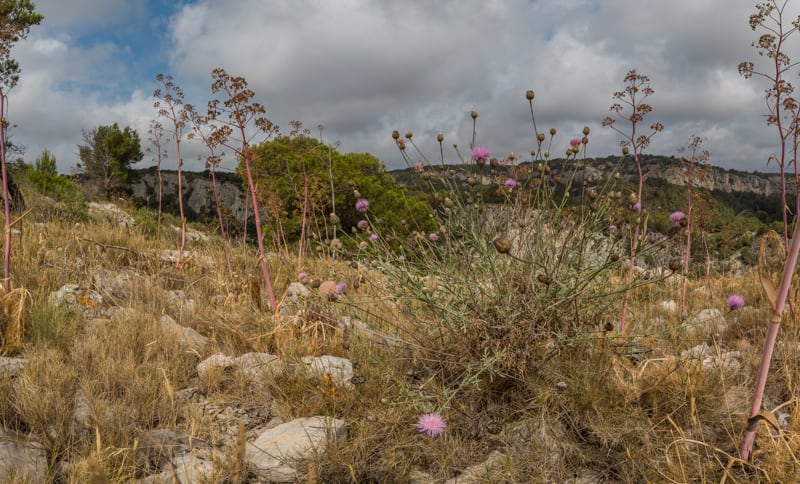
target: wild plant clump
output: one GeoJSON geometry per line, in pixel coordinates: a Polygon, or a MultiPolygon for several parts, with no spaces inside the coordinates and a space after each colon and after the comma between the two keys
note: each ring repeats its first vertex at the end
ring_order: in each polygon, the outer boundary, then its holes
{"type": "MultiPolygon", "coordinates": [[[[397,301],[399,311],[412,315],[410,327],[402,330],[417,349],[415,370],[434,374],[456,393],[474,383],[490,383],[491,392],[512,387],[526,394],[546,376],[546,362],[557,352],[582,343],[601,344],[615,327],[616,298],[610,297],[644,281],[641,277],[626,284],[619,275],[630,246],[631,227],[646,226],[646,213],[636,209],[635,193],[625,193],[618,185],[617,165],[592,166],[584,159],[591,129],[586,126],[580,136],[566,142],[566,160],[552,161],[550,151],[561,144],[553,128],[548,136],[537,132],[530,160],[522,160],[512,153],[502,158],[492,157],[489,148],[471,143],[470,157],[464,159],[456,145],[457,163],[447,163],[443,153],[435,165],[415,145],[412,132],[394,136],[403,159],[415,170],[417,187],[426,192],[438,230],[430,232],[413,231],[399,252],[384,241],[397,239],[396,234],[382,233],[374,220],[381,217],[360,200],[364,217],[357,237],[365,257],[388,279],[383,290],[397,301]]],[[[645,242],[639,255],[655,254],[657,244],[645,242]]],[[[471,117],[476,123],[478,111],[472,110],[471,117]]],[[[442,144],[441,132],[436,139],[442,144]]]]}

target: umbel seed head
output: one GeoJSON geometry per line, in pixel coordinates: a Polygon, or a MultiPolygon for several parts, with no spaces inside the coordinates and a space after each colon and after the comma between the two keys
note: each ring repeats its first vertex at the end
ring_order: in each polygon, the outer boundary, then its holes
{"type": "Polygon", "coordinates": [[[531,101],[534,99],[535,95],[535,94],[533,90],[527,90],[525,96],[527,100],[531,101]]]}
{"type": "Polygon", "coordinates": [[[478,115],[477,110],[473,108],[470,112],[470,115],[473,120],[477,119],[478,115]]]}

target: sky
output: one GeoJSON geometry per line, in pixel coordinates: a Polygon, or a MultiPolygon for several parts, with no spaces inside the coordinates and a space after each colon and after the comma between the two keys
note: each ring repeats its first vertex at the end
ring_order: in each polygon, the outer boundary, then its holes
{"type": "MultiPolygon", "coordinates": [[[[454,143],[465,153],[472,140],[471,108],[478,111],[476,144],[487,146],[496,157],[515,152],[525,161],[535,142],[525,90],[535,90],[534,108],[538,130],[557,129],[552,156],[559,156],[586,125],[591,128],[588,156],[602,157],[619,153],[621,136],[602,124],[628,70],[649,76],[654,93],[648,100],[653,109],[645,123],[661,122],[666,129],[654,137],[647,153],[676,156],[692,135],[701,137],[714,165],[742,170],[774,171],[766,160],[779,149],[775,129],[765,124],[764,79],[743,79],[736,70],[740,61],[751,60],[764,71],[770,67],[751,45],[758,35],[747,24],[755,2],[734,0],[412,0],[397,2],[379,0],[34,0],[45,19],[11,51],[23,69],[19,84],[8,93],[12,141],[26,147],[25,160],[30,163],[46,148],[56,156],[60,173],[74,170],[83,132],[116,122],[136,129],[146,149],[149,123],[157,117],[152,98],[157,73],[169,74],[184,89],[186,102],[203,108],[213,96],[210,90],[212,68],[222,67],[231,75],[245,77],[270,119],[288,133],[290,121],[296,120],[342,152],[368,152],[380,158],[389,169],[406,167],[391,137],[392,130],[410,131],[425,155],[438,161],[437,132],[443,132],[446,162],[455,162],[454,143]]],[[[185,140],[184,163],[187,170],[203,170],[206,151],[196,142],[185,140]]],[[[800,13],[799,2],[788,2],[787,25],[800,13]]],[[[800,35],[785,47],[790,56],[800,56],[800,35]]],[[[171,144],[163,167],[176,167],[171,144]]],[[[137,168],[156,164],[148,153],[137,168]]],[[[231,169],[236,162],[229,153],[222,165],[231,169]]],[[[796,69],[788,81],[798,82],[796,69]]]]}

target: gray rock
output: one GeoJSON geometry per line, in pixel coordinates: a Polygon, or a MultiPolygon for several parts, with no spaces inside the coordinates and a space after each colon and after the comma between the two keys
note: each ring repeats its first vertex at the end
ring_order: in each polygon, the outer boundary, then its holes
{"type": "Polygon", "coordinates": [[[172,334],[177,338],[180,345],[185,349],[192,350],[200,353],[204,352],[208,344],[209,339],[201,335],[193,329],[179,325],[171,316],[163,315],[160,321],[161,331],[166,334],[172,334]]]}
{"type": "Polygon", "coordinates": [[[234,359],[234,365],[246,378],[255,383],[262,381],[266,377],[272,377],[279,374],[283,371],[283,365],[278,356],[265,353],[258,353],[252,352],[241,355],[234,359]]]}
{"type": "Polygon", "coordinates": [[[109,221],[121,227],[128,228],[133,227],[135,223],[133,217],[112,203],[102,203],[90,202],[88,205],[89,214],[97,218],[104,219],[109,221]]]}
{"type": "Polygon", "coordinates": [[[726,334],[728,327],[726,320],[719,309],[712,308],[700,311],[697,315],[681,325],[681,329],[687,337],[694,338],[702,338],[721,337],[726,334]]]}
{"type": "Polygon", "coordinates": [[[475,484],[494,481],[492,471],[500,467],[506,456],[499,451],[496,450],[491,452],[487,458],[482,462],[466,469],[458,476],[446,481],[445,484],[475,484]]]}
{"type": "Polygon", "coordinates": [[[44,448],[39,443],[18,438],[0,429],[0,482],[47,482],[47,458],[44,448]]]}
{"type": "Polygon", "coordinates": [[[234,366],[234,358],[222,354],[214,354],[202,361],[197,366],[198,375],[201,380],[205,380],[214,372],[221,372],[234,366]]]}
{"type": "Polygon", "coordinates": [[[678,303],[673,299],[662,301],[659,305],[660,309],[664,312],[669,313],[673,313],[677,312],[678,308],[678,303]]]}
{"type": "Polygon", "coordinates": [[[6,377],[11,378],[16,377],[20,372],[26,363],[28,361],[24,358],[4,357],[0,357],[0,378],[6,377]]]}
{"type": "Polygon", "coordinates": [[[77,284],[65,284],[56,291],[52,292],[48,295],[48,302],[56,306],[65,306],[71,310],[82,314],[86,317],[95,316],[99,314],[103,303],[103,296],[95,290],[83,288],[77,284]]]}
{"type": "Polygon", "coordinates": [[[246,445],[245,461],[252,470],[262,479],[268,482],[295,482],[301,477],[300,473],[295,467],[295,462],[299,459],[308,458],[321,451],[328,438],[344,438],[346,432],[344,420],[320,416],[299,418],[265,431],[253,442],[246,445]]]}
{"type": "Polygon", "coordinates": [[[330,375],[336,385],[345,388],[352,388],[353,369],[352,362],[345,358],[326,355],[318,357],[314,357],[306,356],[301,359],[306,374],[319,377],[323,377],[326,375],[330,375]]]}
{"type": "MultiPolygon", "coordinates": [[[[177,484],[193,484],[209,482],[218,482],[220,477],[221,472],[216,470],[212,460],[193,454],[188,454],[172,459],[171,463],[175,471],[175,477],[177,477],[177,484]]],[[[176,484],[171,471],[167,470],[158,474],[147,477],[138,481],[139,484],[176,484]]]]}

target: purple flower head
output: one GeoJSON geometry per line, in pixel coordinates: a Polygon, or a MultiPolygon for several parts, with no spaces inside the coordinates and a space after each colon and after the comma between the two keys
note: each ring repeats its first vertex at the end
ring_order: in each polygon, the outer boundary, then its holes
{"type": "Polygon", "coordinates": [[[378,240],[379,240],[379,236],[375,233],[371,233],[369,237],[370,240],[374,242],[378,240]]]}
{"type": "Polygon", "coordinates": [[[422,160],[419,160],[415,165],[415,167],[416,171],[420,172],[423,171],[423,164],[422,160]]]}
{"type": "Polygon", "coordinates": [[[676,211],[672,213],[671,213],[669,217],[670,220],[674,228],[675,227],[680,227],[681,223],[681,221],[685,219],[686,217],[685,213],[681,211],[676,211]]]}
{"type": "Polygon", "coordinates": [[[356,210],[360,212],[365,212],[368,210],[369,206],[369,202],[366,198],[361,198],[356,201],[355,206],[356,210]]]}
{"type": "Polygon", "coordinates": [[[639,213],[641,213],[642,207],[642,206],[641,202],[637,202],[630,208],[638,214],[639,213]]]}
{"type": "Polygon", "coordinates": [[[398,261],[402,262],[405,261],[405,256],[401,255],[398,257],[398,261]]]}
{"type": "Polygon", "coordinates": [[[617,232],[618,228],[616,225],[613,224],[608,227],[609,232],[612,233],[612,234],[617,232]]]}
{"type": "Polygon", "coordinates": [[[429,234],[429,239],[432,241],[438,241],[440,237],[439,236],[438,234],[434,232],[429,234]]]}
{"type": "Polygon", "coordinates": [[[417,424],[417,428],[420,432],[432,437],[442,434],[446,428],[446,423],[443,417],[435,413],[427,413],[420,416],[417,424]]]}
{"type": "Polygon", "coordinates": [[[357,228],[360,230],[365,230],[367,229],[369,225],[367,221],[365,220],[359,220],[357,223],[357,228]]]}
{"type": "Polygon", "coordinates": [[[336,294],[340,294],[344,293],[347,289],[347,284],[344,282],[338,282],[336,285],[334,290],[336,294]]]}
{"type": "Polygon", "coordinates": [[[504,186],[507,188],[512,189],[516,187],[517,185],[517,181],[512,178],[507,178],[504,182],[504,186]]]}
{"type": "Polygon", "coordinates": [[[735,294],[729,296],[727,300],[728,305],[731,310],[735,310],[742,309],[745,305],[745,301],[742,295],[735,294]]]}
{"type": "Polygon", "coordinates": [[[297,277],[298,281],[302,283],[304,283],[307,281],[308,277],[307,273],[305,272],[300,272],[297,277]]]}
{"type": "Polygon", "coordinates": [[[446,207],[444,208],[444,212],[446,215],[450,215],[451,213],[451,209],[448,207],[446,207]]]}
{"type": "Polygon", "coordinates": [[[491,155],[490,151],[487,147],[483,146],[475,146],[471,151],[471,156],[473,161],[479,161],[477,160],[487,161],[491,155]]]}
{"type": "Polygon", "coordinates": [[[576,137],[577,138],[572,138],[570,141],[570,145],[573,146],[577,146],[581,144],[581,139],[576,137]]]}

